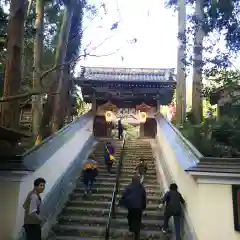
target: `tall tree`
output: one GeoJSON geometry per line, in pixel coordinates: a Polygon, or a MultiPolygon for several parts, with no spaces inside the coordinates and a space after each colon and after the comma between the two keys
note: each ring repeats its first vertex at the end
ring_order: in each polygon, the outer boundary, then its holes
{"type": "MultiPolygon", "coordinates": [[[[16,95],[18,94],[20,88],[21,80],[22,72],[21,74],[22,60],[22,50],[24,31],[24,25],[26,10],[26,0],[12,0],[10,3],[10,11],[8,25],[8,36],[7,51],[6,68],[4,82],[4,89],[3,96],[6,97],[16,95]]],[[[1,125],[5,127],[11,128],[18,129],[19,123],[19,113],[20,115],[19,107],[19,103],[16,99],[16,101],[6,102],[2,104],[1,121],[1,125]]]]}
{"type": "Polygon", "coordinates": [[[55,120],[56,118],[55,125],[55,130],[59,129],[63,126],[65,117],[70,117],[66,115],[70,114],[69,110],[67,113],[67,108],[71,108],[72,101],[71,100],[71,92],[70,90],[74,87],[73,84],[72,80],[70,80],[74,77],[72,75],[74,71],[73,70],[75,66],[75,62],[73,60],[78,57],[80,50],[81,46],[82,34],[82,30],[83,10],[85,6],[84,1],[80,1],[75,5],[74,9],[74,13],[72,18],[71,25],[68,42],[65,62],[73,62],[72,64],[66,65],[64,67],[63,80],[63,84],[60,93],[60,99],[58,104],[56,101],[56,113],[55,120]]]}
{"type": "Polygon", "coordinates": [[[202,120],[202,82],[203,54],[203,42],[205,34],[204,31],[204,5],[203,0],[198,0],[196,1],[195,12],[194,20],[195,22],[195,27],[194,46],[193,67],[193,74],[192,95],[192,111],[194,120],[196,124],[199,124],[202,120]]]}
{"type": "Polygon", "coordinates": [[[185,62],[186,40],[186,33],[185,35],[186,29],[186,1],[184,0],[179,0],[178,3],[178,37],[179,43],[178,47],[177,68],[177,78],[176,99],[176,117],[177,123],[178,125],[182,125],[184,121],[185,117],[186,107],[186,81],[185,76],[186,78],[185,67],[186,69],[185,62]]]}
{"type": "MultiPolygon", "coordinates": [[[[44,24],[44,0],[36,0],[36,21],[35,19],[36,34],[34,46],[34,59],[33,80],[33,88],[40,89],[41,87],[41,79],[42,64],[43,46],[44,36],[43,38],[44,24]]],[[[36,137],[38,133],[41,121],[42,113],[43,109],[42,104],[42,95],[32,96],[32,127],[33,135],[36,137]]]]}
{"type": "MultiPolygon", "coordinates": [[[[228,61],[232,58],[231,52],[238,52],[240,48],[240,43],[239,38],[240,34],[239,27],[240,20],[239,19],[239,8],[240,4],[239,0],[214,1],[208,0],[186,0],[186,5],[195,6],[195,14],[188,13],[187,18],[190,23],[187,29],[187,35],[194,38],[194,45],[193,58],[189,52],[187,58],[186,55],[184,61],[188,64],[193,64],[193,81],[192,104],[193,115],[196,123],[200,122],[202,118],[202,101],[201,97],[202,93],[202,75],[209,72],[221,69],[225,69],[231,65],[231,61],[228,61]],[[216,52],[216,55],[212,54],[214,48],[218,42],[216,40],[216,44],[212,43],[211,33],[217,34],[223,31],[226,42],[226,46],[229,52],[224,52],[221,45],[216,52]],[[203,48],[203,40],[210,40],[210,46],[203,48]],[[203,51],[211,53],[209,57],[203,57],[203,51]]],[[[167,4],[176,8],[178,4],[178,0],[167,0],[167,4]]]]}
{"type": "MultiPolygon", "coordinates": [[[[41,123],[39,132],[40,138],[44,138],[50,135],[51,131],[52,125],[54,125],[56,120],[51,118],[55,112],[55,107],[59,102],[59,93],[62,87],[63,67],[57,67],[54,73],[53,80],[52,84],[50,88],[50,93],[48,94],[46,103],[44,107],[43,115],[41,123]]],[[[59,35],[58,44],[56,51],[55,60],[55,66],[64,66],[65,59],[66,55],[67,43],[70,29],[73,12],[75,1],[73,0],[65,0],[64,5],[65,3],[65,8],[62,21],[61,28],[59,35]]],[[[55,129],[55,127],[52,128],[55,129]]]]}

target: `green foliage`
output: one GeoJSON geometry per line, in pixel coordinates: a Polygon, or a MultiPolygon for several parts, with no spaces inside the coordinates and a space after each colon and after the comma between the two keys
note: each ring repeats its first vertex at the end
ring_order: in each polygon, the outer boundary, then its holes
{"type": "Polygon", "coordinates": [[[75,107],[75,110],[73,115],[81,116],[82,115],[89,111],[91,108],[90,104],[85,103],[81,97],[77,96],[76,95],[75,103],[73,103],[75,107]]]}
{"type": "MultiPolygon", "coordinates": [[[[177,36],[186,42],[186,55],[182,61],[186,66],[187,71],[197,62],[194,61],[192,41],[195,35],[197,29],[201,26],[205,34],[202,48],[204,53],[202,59],[199,63],[202,67],[203,72],[213,69],[217,70],[222,69],[226,69],[233,66],[232,61],[232,57],[240,51],[240,30],[239,26],[240,22],[239,13],[240,0],[221,0],[217,1],[207,0],[203,0],[203,6],[204,20],[200,19],[196,16],[195,11],[187,11],[186,22],[187,20],[187,28],[183,36],[177,36]],[[220,38],[225,40],[226,49],[219,44],[220,38]]],[[[179,1],[175,0],[166,0],[166,6],[178,10],[179,1]]],[[[186,5],[191,8],[195,7],[196,0],[187,0],[186,5]]]]}
{"type": "Polygon", "coordinates": [[[203,93],[207,100],[213,104],[216,104],[221,97],[221,95],[225,95],[224,96],[227,101],[225,104],[225,108],[229,110],[226,114],[230,114],[233,117],[237,117],[240,121],[240,115],[238,106],[240,101],[240,96],[238,93],[240,89],[239,85],[240,73],[239,71],[229,70],[222,70],[220,71],[213,71],[211,72],[207,75],[208,79],[207,84],[208,85],[204,86],[203,93]]]}
{"type": "MultiPolygon", "coordinates": [[[[214,32],[215,30],[219,31],[225,30],[225,38],[227,42],[227,46],[232,50],[236,52],[240,50],[240,42],[239,38],[240,34],[239,25],[239,16],[238,16],[240,4],[239,0],[221,0],[217,1],[207,0],[203,0],[204,18],[203,27],[205,31],[206,37],[210,33],[214,32]]],[[[166,7],[173,7],[177,10],[178,0],[166,0],[166,7]]],[[[191,23],[195,23],[199,21],[194,14],[189,14],[188,19],[191,23]]],[[[185,3],[191,6],[195,4],[196,0],[189,0],[185,3]]],[[[188,30],[189,32],[195,31],[191,26],[188,30]]]]}
{"type": "Polygon", "coordinates": [[[187,121],[181,130],[184,136],[191,141],[193,145],[195,145],[204,156],[225,157],[239,157],[240,153],[240,148],[239,144],[240,140],[240,107],[239,102],[240,95],[235,93],[239,91],[239,87],[240,71],[226,70],[217,71],[213,70],[207,74],[208,80],[207,84],[204,88],[204,93],[205,99],[203,102],[203,107],[204,121],[199,125],[195,125],[194,117],[190,110],[187,114],[187,121]],[[216,104],[214,107],[209,103],[213,102],[213,97],[216,103],[220,98],[220,94],[224,94],[228,100],[221,108],[221,113],[216,120],[216,104]],[[211,110],[211,116],[208,114],[211,110]]]}
{"type": "Polygon", "coordinates": [[[185,123],[182,129],[179,129],[185,137],[206,157],[240,157],[240,147],[238,143],[240,140],[240,131],[237,129],[240,129],[240,122],[232,119],[228,117],[225,117],[218,121],[214,118],[205,119],[203,123],[199,125],[193,125],[189,122],[185,123]]]}

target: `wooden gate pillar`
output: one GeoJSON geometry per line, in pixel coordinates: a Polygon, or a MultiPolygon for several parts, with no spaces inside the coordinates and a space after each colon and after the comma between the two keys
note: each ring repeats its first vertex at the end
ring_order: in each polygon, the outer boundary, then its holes
{"type": "Polygon", "coordinates": [[[94,91],[92,98],[92,111],[95,115],[96,114],[97,108],[96,99],[96,95],[94,91]]]}

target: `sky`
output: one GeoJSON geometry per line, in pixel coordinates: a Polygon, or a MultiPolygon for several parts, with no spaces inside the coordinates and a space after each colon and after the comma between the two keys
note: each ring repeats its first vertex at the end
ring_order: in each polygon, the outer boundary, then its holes
{"type": "MultiPolygon", "coordinates": [[[[87,59],[80,62],[81,65],[94,66],[125,67],[139,67],[172,68],[176,68],[177,50],[177,20],[172,11],[164,9],[164,1],[158,0],[121,0],[117,1],[109,0],[105,2],[108,14],[104,15],[103,9],[100,11],[98,16],[93,20],[85,20],[84,25],[87,30],[84,30],[83,47],[89,45],[88,50],[90,51],[100,44],[100,46],[90,53],[103,57],[87,57],[87,59]],[[110,29],[113,23],[119,22],[117,29],[111,31],[110,29]],[[130,42],[135,37],[138,41],[134,44],[130,42]],[[108,56],[102,56],[111,53],[115,53],[108,56]],[[107,37],[109,39],[104,42],[107,37]]],[[[101,2],[97,0],[93,2],[99,6],[101,2]]]]}
{"type": "MultiPolygon", "coordinates": [[[[85,59],[83,59],[77,64],[76,72],[80,71],[80,65],[87,66],[123,67],[176,68],[177,66],[177,49],[178,45],[177,34],[177,14],[170,9],[164,8],[164,0],[106,0],[105,3],[107,10],[106,16],[102,7],[94,19],[85,17],[84,24],[83,40],[82,49],[86,48],[88,52],[95,56],[89,56],[85,59]],[[117,29],[110,31],[111,27],[114,22],[119,22],[117,29]],[[138,39],[135,44],[131,43],[132,38],[138,39]]],[[[220,46],[221,50],[225,49],[225,44],[223,36],[218,44],[218,48],[220,46]]],[[[101,0],[91,0],[90,3],[100,7],[102,2],[101,0]]],[[[233,61],[235,66],[240,70],[240,62],[238,58],[238,61],[233,61]]],[[[187,77],[187,84],[191,82],[191,73],[187,77]]]]}

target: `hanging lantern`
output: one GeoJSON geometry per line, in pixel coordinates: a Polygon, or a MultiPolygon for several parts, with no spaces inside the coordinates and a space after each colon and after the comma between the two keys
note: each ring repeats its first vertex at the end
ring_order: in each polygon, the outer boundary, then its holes
{"type": "Polygon", "coordinates": [[[106,111],[105,116],[106,123],[107,122],[111,122],[113,119],[113,113],[110,111],[106,111]]]}
{"type": "Polygon", "coordinates": [[[140,121],[142,122],[146,122],[147,115],[146,112],[140,112],[140,121]]]}

